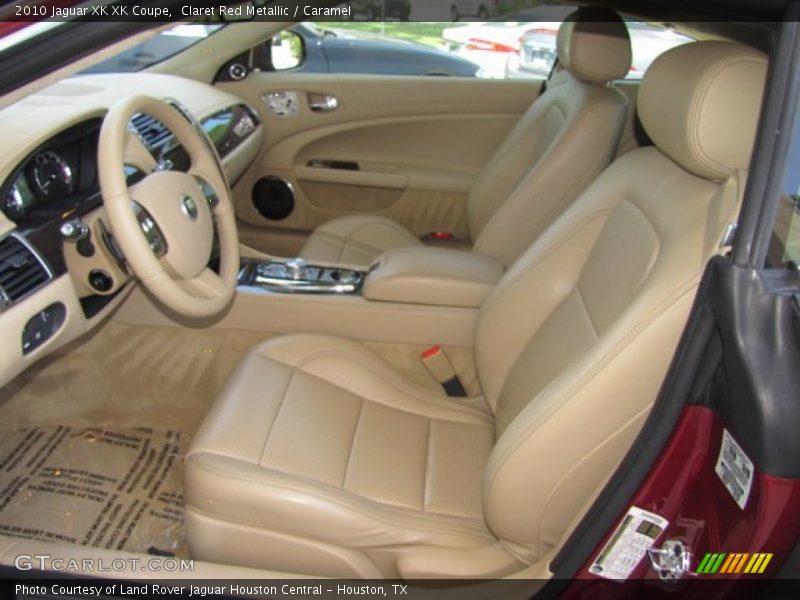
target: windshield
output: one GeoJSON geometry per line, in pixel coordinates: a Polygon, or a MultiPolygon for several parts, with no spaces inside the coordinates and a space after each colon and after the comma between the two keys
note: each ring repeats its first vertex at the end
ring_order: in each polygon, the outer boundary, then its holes
{"type": "Polygon", "coordinates": [[[100,73],[133,72],[147,68],[181,52],[213,34],[225,25],[221,24],[191,24],[183,23],[172,28],[161,32],[158,35],[86,69],[81,73],[100,73]]]}

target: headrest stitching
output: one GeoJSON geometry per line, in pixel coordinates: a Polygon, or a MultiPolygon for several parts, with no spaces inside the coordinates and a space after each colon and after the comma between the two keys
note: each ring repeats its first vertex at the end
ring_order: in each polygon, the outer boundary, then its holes
{"type": "Polygon", "coordinates": [[[699,122],[703,105],[715,79],[724,71],[729,68],[741,63],[753,63],[757,65],[760,61],[752,57],[739,55],[726,57],[711,71],[702,79],[695,95],[689,115],[690,130],[689,135],[689,141],[693,152],[704,166],[710,169],[726,174],[731,170],[729,166],[714,160],[703,150],[700,138],[699,122]]]}

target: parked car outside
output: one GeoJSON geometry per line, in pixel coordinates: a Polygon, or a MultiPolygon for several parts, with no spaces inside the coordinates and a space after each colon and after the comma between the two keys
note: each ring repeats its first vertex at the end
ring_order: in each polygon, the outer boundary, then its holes
{"type": "Polygon", "coordinates": [[[556,32],[565,18],[576,8],[572,6],[552,6],[548,5],[517,12],[510,17],[505,17],[501,20],[453,26],[442,31],[443,46],[447,51],[472,61],[480,66],[479,77],[490,78],[503,78],[507,76],[507,67],[510,57],[516,56],[520,49],[520,42],[523,35],[530,30],[536,31],[540,30],[556,32]]]}
{"type": "MultiPolygon", "coordinates": [[[[546,78],[551,70],[556,57],[556,37],[562,22],[578,7],[567,5],[543,5],[538,7],[517,12],[512,15],[513,21],[492,21],[452,27],[443,30],[443,47],[448,51],[480,65],[479,77],[489,78],[536,79],[546,78]]],[[[677,33],[671,28],[626,19],[632,43],[633,59],[628,78],[640,79],[650,63],[660,54],[672,47],[692,41],[690,37],[677,33]]]]}
{"type": "MultiPolygon", "coordinates": [[[[506,65],[505,78],[542,78],[548,76],[556,59],[556,40],[558,27],[552,27],[553,23],[543,23],[537,27],[524,32],[519,41],[519,47],[516,53],[509,56],[506,65]]],[[[649,66],[657,56],[672,47],[694,41],[690,37],[680,34],[669,28],[625,19],[630,34],[632,49],[632,64],[627,78],[638,79],[642,77],[649,66]]]]}
{"type": "Polygon", "coordinates": [[[479,66],[464,57],[448,53],[430,46],[368,32],[330,28],[307,22],[292,27],[289,31],[301,39],[304,47],[304,54],[299,61],[287,55],[291,52],[291,44],[286,44],[286,36],[273,38],[273,62],[278,69],[294,66],[294,71],[314,73],[325,72],[394,75],[423,75],[475,77],[479,66]]]}

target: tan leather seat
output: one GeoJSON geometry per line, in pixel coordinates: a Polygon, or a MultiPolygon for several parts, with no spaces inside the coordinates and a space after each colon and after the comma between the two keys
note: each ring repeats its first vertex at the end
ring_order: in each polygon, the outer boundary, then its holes
{"type": "Polygon", "coordinates": [[[358,343],[332,337],[300,335],[277,338],[256,349],[243,361],[206,419],[185,461],[188,542],[194,557],[211,561],[333,576],[496,577],[534,563],[554,549],[621,460],[647,417],[686,321],[706,261],[718,248],[725,225],[736,217],[742,181],[740,171],[748,167],[766,72],[766,57],[746,47],[726,42],[700,42],[675,48],[656,60],[642,84],[638,102],[642,123],[657,146],[634,150],[614,162],[511,267],[481,308],[474,339],[474,355],[483,395],[463,400],[430,393],[415,386],[358,343]]]}
{"type": "MultiPolygon", "coordinates": [[[[606,82],[627,75],[631,62],[631,46],[626,26],[616,14],[605,9],[591,8],[577,10],[562,25],[557,40],[559,63],[563,68],[551,81],[546,92],[535,101],[502,143],[473,184],[466,206],[470,239],[466,247],[510,265],[611,161],[617,145],[627,110],[626,96],[606,82]]],[[[418,245],[423,243],[394,220],[374,215],[353,215],[332,220],[312,232],[300,255],[312,261],[368,265],[384,251],[396,247],[418,245]]]]}

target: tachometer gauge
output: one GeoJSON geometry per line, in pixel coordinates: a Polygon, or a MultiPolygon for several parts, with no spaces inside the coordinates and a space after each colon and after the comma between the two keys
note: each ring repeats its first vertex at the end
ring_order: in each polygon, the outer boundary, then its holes
{"type": "Polygon", "coordinates": [[[74,190],[74,179],[71,169],[65,160],[54,151],[46,151],[36,155],[32,161],[31,174],[37,193],[46,198],[52,198],[71,194],[74,190]]]}

